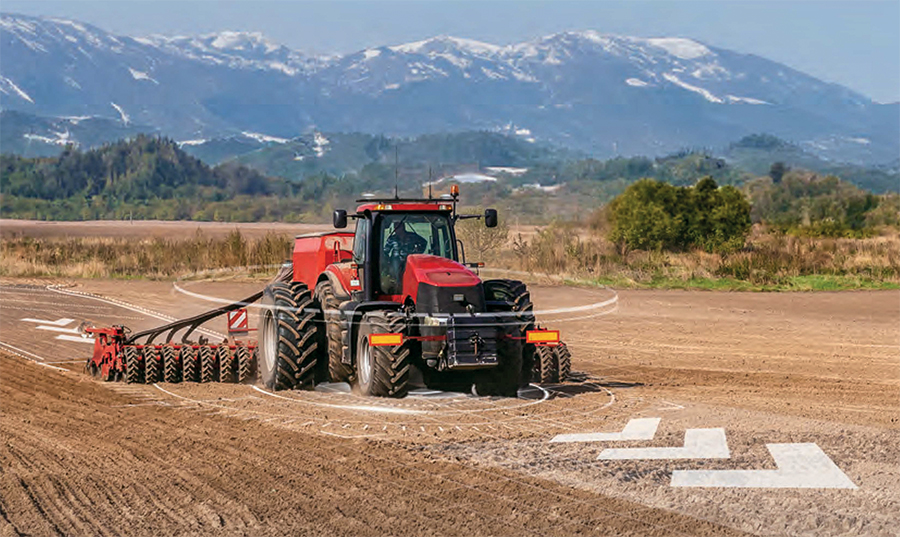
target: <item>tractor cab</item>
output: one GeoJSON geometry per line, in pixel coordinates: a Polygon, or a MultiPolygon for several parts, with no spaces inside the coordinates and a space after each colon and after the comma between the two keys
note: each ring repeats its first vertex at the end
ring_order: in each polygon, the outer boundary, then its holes
{"type": "MultiPolygon", "coordinates": [[[[444,272],[444,284],[466,280],[471,273],[460,261],[460,244],[455,235],[455,221],[462,217],[455,212],[456,196],[449,199],[411,199],[359,200],[361,204],[352,216],[341,209],[334,212],[334,226],[339,229],[347,226],[348,218],[356,219],[351,261],[343,268],[353,270],[349,280],[357,283],[355,300],[401,302],[415,297],[417,289],[410,289],[410,283],[417,285],[425,273],[444,272]]],[[[487,210],[486,225],[496,225],[496,211],[487,210]]]]}

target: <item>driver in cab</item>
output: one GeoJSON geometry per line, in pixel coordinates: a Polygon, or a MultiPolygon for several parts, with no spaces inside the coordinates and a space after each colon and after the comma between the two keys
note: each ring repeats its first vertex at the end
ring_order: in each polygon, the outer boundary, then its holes
{"type": "Polygon", "coordinates": [[[401,222],[394,222],[393,229],[384,246],[384,258],[387,262],[382,268],[382,290],[388,294],[397,294],[399,290],[399,285],[407,257],[412,254],[419,254],[425,251],[427,244],[425,239],[413,231],[407,231],[405,224],[401,222]]]}

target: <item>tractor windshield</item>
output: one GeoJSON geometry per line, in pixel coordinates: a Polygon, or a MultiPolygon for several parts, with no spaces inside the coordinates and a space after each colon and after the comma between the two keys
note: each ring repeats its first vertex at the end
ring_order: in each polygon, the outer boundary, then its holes
{"type": "Polygon", "coordinates": [[[380,264],[382,292],[386,294],[401,294],[402,276],[405,269],[406,259],[410,254],[428,254],[453,259],[453,246],[448,215],[431,213],[389,213],[382,216],[380,228],[380,243],[382,255],[380,264]]]}

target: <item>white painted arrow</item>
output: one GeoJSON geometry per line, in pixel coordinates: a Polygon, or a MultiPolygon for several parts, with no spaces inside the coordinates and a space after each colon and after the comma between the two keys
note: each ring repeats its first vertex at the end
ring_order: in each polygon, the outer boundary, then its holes
{"type": "Polygon", "coordinates": [[[65,326],[75,321],[74,319],[64,318],[59,319],[55,321],[44,320],[29,318],[23,318],[19,321],[37,323],[39,324],[56,326],[60,327],[65,326]]]}
{"type": "Polygon", "coordinates": [[[662,418],[642,418],[638,419],[631,419],[626,425],[621,432],[606,432],[563,434],[558,435],[549,441],[552,443],[585,442],[620,441],[633,440],[652,440],[654,437],[661,419],[662,418]]]}
{"type": "Polygon", "coordinates": [[[63,328],[55,326],[46,326],[42,325],[35,328],[41,330],[51,331],[64,333],[71,334],[79,334],[81,333],[78,329],[74,328],[63,328]]]}
{"type": "Polygon", "coordinates": [[[60,340],[93,344],[94,342],[93,338],[82,337],[78,336],[73,336],[65,334],[62,334],[55,337],[55,339],[60,340]]]}
{"type": "Polygon", "coordinates": [[[858,488],[840,468],[814,443],[798,443],[794,444],[767,444],[766,446],[777,464],[778,470],[677,470],[672,473],[671,487],[730,487],[753,488],[827,488],[854,489],[858,488]]]}
{"type": "Polygon", "coordinates": [[[714,428],[710,429],[687,429],[685,433],[684,447],[630,448],[605,449],[600,454],[597,460],[617,460],[628,459],[632,460],[649,459],[712,459],[729,458],[730,456],[724,428],[714,428]]]}

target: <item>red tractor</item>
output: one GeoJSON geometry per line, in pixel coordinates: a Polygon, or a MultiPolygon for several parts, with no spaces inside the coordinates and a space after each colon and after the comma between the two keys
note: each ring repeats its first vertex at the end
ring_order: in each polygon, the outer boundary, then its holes
{"type": "Polygon", "coordinates": [[[142,377],[125,371],[129,366],[154,371],[167,368],[147,361],[171,355],[172,381],[189,379],[178,371],[210,370],[210,376],[238,380],[236,354],[256,359],[260,381],[271,390],[310,389],[321,381],[350,382],[364,395],[404,397],[412,385],[475,392],[480,395],[515,396],[519,388],[531,381],[556,382],[568,375],[570,356],[557,331],[536,329],[532,303],[526,286],[521,281],[504,279],[481,280],[476,272],[481,263],[466,263],[463,244],[456,236],[455,225],[459,219],[482,218],[488,228],[498,224],[497,211],[488,208],[483,215],[457,215],[458,190],[454,186],[449,197],[438,199],[364,199],[353,215],[341,209],[334,212],[334,228],[345,229],[350,218],[356,221],[355,233],[339,231],[297,236],[290,264],[260,293],[232,305],[130,337],[98,328],[93,369],[104,372],[118,368],[126,379],[142,377]],[[239,314],[247,304],[259,300],[258,344],[227,341],[222,345],[198,345],[186,339],[201,323],[230,311],[239,314]],[[180,344],[171,344],[174,333],[189,326],[180,344]],[[154,346],[151,339],[167,331],[166,343],[154,346]],[[205,363],[191,363],[200,355],[208,357],[205,363]],[[136,342],[141,336],[149,339],[143,345],[136,342]],[[215,361],[223,355],[229,362],[215,361]]]}

